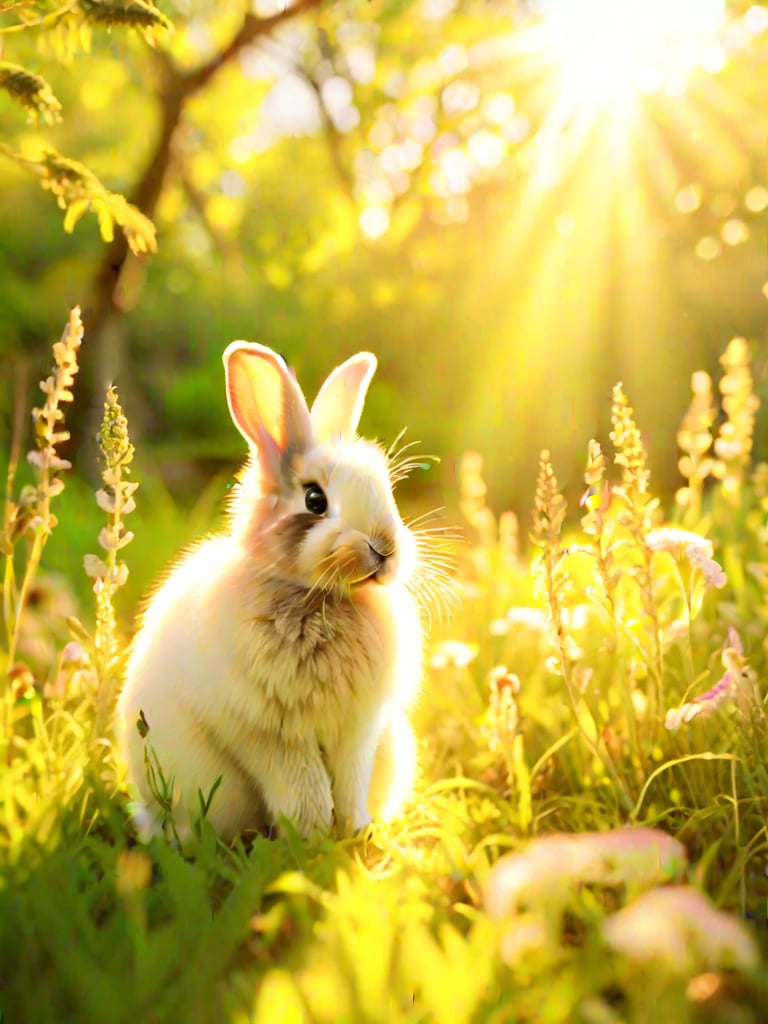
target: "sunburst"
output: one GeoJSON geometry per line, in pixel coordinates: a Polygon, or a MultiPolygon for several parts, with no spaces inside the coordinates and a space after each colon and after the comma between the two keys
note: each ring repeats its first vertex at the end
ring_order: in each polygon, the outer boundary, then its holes
{"type": "Polygon", "coordinates": [[[726,251],[749,236],[749,190],[760,183],[751,179],[765,148],[764,125],[749,78],[759,74],[759,62],[749,55],[766,26],[765,7],[739,11],[724,0],[537,0],[538,17],[496,47],[486,76],[509,90],[531,122],[526,140],[516,151],[517,184],[494,236],[484,240],[482,293],[490,304],[504,291],[515,296],[507,322],[494,323],[494,343],[485,348],[487,363],[473,375],[473,391],[467,394],[467,413],[483,421],[478,430],[489,432],[504,410],[511,427],[503,455],[509,465],[524,459],[529,436],[542,433],[557,455],[572,448],[576,380],[579,408],[602,407],[615,379],[629,379],[659,402],[653,413],[665,428],[672,382],[687,379],[686,346],[673,344],[679,276],[712,253],[726,251]],[[706,249],[697,244],[706,234],[713,237],[706,249]],[[724,210],[730,196],[732,214],[724,210]],[[514,402],[514,417],[505,411],[514,402]]]}

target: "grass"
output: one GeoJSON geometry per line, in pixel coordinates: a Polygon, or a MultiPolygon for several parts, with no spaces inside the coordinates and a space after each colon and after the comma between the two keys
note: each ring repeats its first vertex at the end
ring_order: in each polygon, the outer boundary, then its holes
{"type": "Polygon", "coordinates": [[[528,546],[513,515],[496,516],[486,507],[481,457],[465,455],[457,500],[469,538],[461,574],[463,609],[432,638],[424,696],[416,713],[424,776],[416,798],[402,819],[352,840],[286,838],[223,845],[201,819],[197,844],[186,858],[160,841],[138,846],[127,821],[124,774],[111,742],[110,718],[130,626],[125,569],[134,556],[147,574],[172,553],[191,525],[160,493],[133,492],[127,424],[113,392],[105,404],[103,484],[98,498],[73,485],[55,452],[82,329],[73,311],[41,409],[37,411],[32,482],[20,492],[11,469],[4,528],[5,574],[0,800],[0,1010],[4,1022],[359,1022],[554,1022],[687,1021],[758,1022],[768,991],[766,966],[768,739],[764,697],[768,570],[766,547],[768,467],[751,464],[755,404],[747,344],[735,339],[724,353],[719,405],[707,375],[697,374],[678,438],[684,485],[667,511],[654,499],[640,431],[621,385],[614,390],[612,436],[587,446],[582,506],[568,511],[547,453],[543,452],[528,546]],[[68,579],[63,594],[53,599],[44,573],[50,551],[68,579]],[[70,615],[69,591],[92,597],[88,629],[70,615]]]}

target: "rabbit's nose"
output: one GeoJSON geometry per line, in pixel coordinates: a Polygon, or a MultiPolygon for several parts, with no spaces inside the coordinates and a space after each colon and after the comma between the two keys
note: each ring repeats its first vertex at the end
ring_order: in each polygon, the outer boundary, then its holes
{"type": "Polygon", "coordinates": [[[373,545],[369,542],[368,546],[377,566],[372,575],[373,580],[380,584],[387,584],[393,582],[398,576],[398,559],[396,556],[396,550],[394,547],[385,553],[373,545]]]}
{"type": "Polygon", "coordinates": [[[368,547],[372,555],[377,566],[377,571],[385,562],[388,555],[383,554],[368,540],[368,547]]]}

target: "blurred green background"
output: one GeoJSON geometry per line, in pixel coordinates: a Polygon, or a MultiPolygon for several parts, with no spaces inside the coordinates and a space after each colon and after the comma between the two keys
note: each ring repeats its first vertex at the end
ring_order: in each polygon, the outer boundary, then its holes
{"type": "MultiPolygon", "coordinates": [[[[765,394],[768,171],[768,8],[763,4],[706,0],[607,4],[592,0],[301,0],[293,9],[281,3],[161,3],[175,30],[148,34],[122,24],[156,9],[144,1],[58,5],[24,1],[0,7],[2,58],[45,76],[64,108],[59,124],[37,123],[0,90],[0,138],[12,151],[34,159],[48,146],[85,164],[110,189],[136,202],[157,226],[159,251],[140,259],[127,253],[119,228],[108,245],[91,213],[65,233],[62,210],[25,169],[0,153],[0,415],[7,449],[16,386],[29,408],[70,305],[81,303],[86,331],[72,451],[83,479],[95,473],[89,442],[105,384],[115,381],[132,428],[147,523],[136,531],[137,592],[179,542],[209,522],[243,453],[241,438],[227,420],[220,352],[235,337],[269,343],[288,358],[309,394],[336,362],[363,348],[380,358],[361,429],[389,443],[403,426],[443,463],[411,481],[405,503],[416,506],[454,502],[456,461],[468,447],[484,453],[491,504],[525,513],[531,504],[539,450],[549,447],[568,496],[578,498],[588,438],[609,439],[611,385],[622,379],[643,427],[658,490],[669,495],[678,484],[675,433],[697,368],[717,373],[717,357],[734,334],[751,339],[758,392],[765,394]]],[[[64,567],[90,546],[91,490],[74,480],[61,500],[77,508],[84,537],[54,539],[50,558],[64,567]]],[[[758,426],[758,456],[767,456],[763,419],[758,426]]]]}

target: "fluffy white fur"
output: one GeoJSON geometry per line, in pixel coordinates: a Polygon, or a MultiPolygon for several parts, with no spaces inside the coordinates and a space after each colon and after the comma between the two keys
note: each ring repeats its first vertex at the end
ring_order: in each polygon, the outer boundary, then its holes
{"type": "Polygon", "coordinates": [[[407,716],[421,676],[423,639],[419,614],[408,589],[415,548],[392,497],[386,458],[379,448],[354,434],[376,360],[363,352],[338,368],[327,379],[310,414],[300,390],[277,354],[260,346],[235,343],[226,350],[227,394],[233,419],[251,445],[251,458],[234,499],[227,533],[203,541],[184,556],[149,601],[132,648],[118,711],[131,782],[137,795],[136,821],[148,831],[159,831],[162,816],[150,790],[145,764],[148,748],[174,786],[174,821],[183,837],[218,776],[223,778],[209,809],[209,819],[224,838],[274,824],[285,814],[304,836],[335,822],[344,830],[360,829],[371,817],[395,814],[410,790],[415,769],[415,747],[407,716]],[[324,516],[307,513],[304,494],[310,481],[322,488],[329,504],[324,516]],[[150,730],[144,739],[136,725],[141,712],[150,730]]]}

